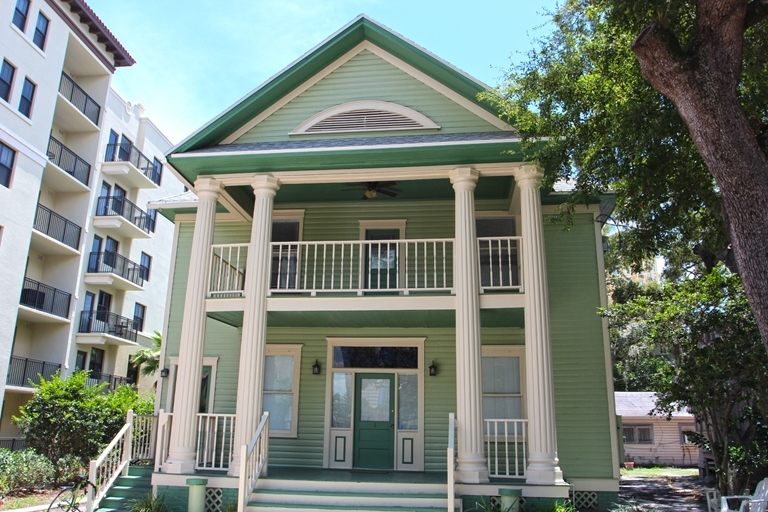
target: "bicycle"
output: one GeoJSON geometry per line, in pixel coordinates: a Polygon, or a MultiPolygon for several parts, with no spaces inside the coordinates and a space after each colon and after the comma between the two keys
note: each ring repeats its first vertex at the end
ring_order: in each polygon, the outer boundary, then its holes
{"type": "Polygon", "coordinates": [[[80,504],[85,499],[89,486],[94,488],[94,493],[97,489],[94,483],[90,482],[85,475],[78,475],[72,485],[63,487],[49,505],[47,512],[59,511],[81,511],[85,510],[85,505],[83,502],[83,509],[80,508],[80,504]]]}

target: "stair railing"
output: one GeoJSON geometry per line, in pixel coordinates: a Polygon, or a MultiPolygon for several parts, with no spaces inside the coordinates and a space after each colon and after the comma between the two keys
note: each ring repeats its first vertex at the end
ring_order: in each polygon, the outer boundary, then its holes
{"type": "Polygon", "coordinates": [[[133,410],[128,410],[126,423],[97,459],[90,461],[89,474],[88,480],[95,486],[88,486],[86,512],[93,512],[98,506],[101,500],[109,489],[121,474],[126,475],[130,460],[134,417],[133,410]]]}
{"type": "Polygon", "coordinates": [[[454,413],[449,413],[449,420],[448,446],[447,451],[447,512],[454,512],[455,508],[455,438],[456,422],[454,413]]]}
{"type": "Polygon", "coordinates": [[[261,420],[252,439],[248,445],[241,445],[240,470],[238,492],[238,512],[245,512],[250,497],[258,482],[258,478],[262,475],[267,476],[269,425],[269,412],[264,412],[261,420]]]}

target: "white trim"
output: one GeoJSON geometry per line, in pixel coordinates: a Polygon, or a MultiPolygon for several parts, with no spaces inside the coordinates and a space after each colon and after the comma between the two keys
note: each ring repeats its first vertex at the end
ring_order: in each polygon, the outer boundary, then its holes
{"type": "MultiPolygon", "coordinates": [[[[219,357],[205,356],[203,359],[202,367],[207,366],[211,366],[211,379],[210,383],[208,407],[207,413],[212,415],[215,395],[217,368],[219,357]]],[[[173,401],[176,385],[176,375],[178,367],[179,356],[171,356],[169,359],[170,367],[169,378],[169,393],[165,409],[168,412],[173,412],[173,401]]]]}
{"type": "MultiPolygon", "coordinates": [[[[37,46],[31,38],[28,38],[26,34],[22,31],[11,21],[11,28],[15,30],[22,38],[26,42],[45,59],[46,57],[45,51],[37,46]]],[[[43,14],[49,21],[48,31],[46,34],[44,43],[47,43],[50,35],[51,21],[51,16],[43,14]]],[[[31,14],[31,9],[29,9],[30,12],[28,13],[27,17],[28,21],[31,14]]],[[[34,23],[36,29],[37,19],[34,23]]],[[[30,8],[32,4],[30,0],[30,8]]],[[[38,13],[42,12],[38,9],[38,13]]],[[[34,30],[32,32],[34,35],[34,30]]]]}
{"type": "MultiPolygon", "coordinates": [[[[267,357],[274,356],[291,356],[293,359],[293,374],[291,394],[292,396],[292,422],[290,430],[277,430],[270,425],[269,433],[269,437],[294,438],[298,438],[299,400],[300,378],[302,344],[267,344],[265,354],[265,362],[267,357]]],[[[265,395],[268,393],[265,388],[262,393],[265,395]]]]}
{"type": "Polygon", "coordinates": [[[365,240],[366,231],[370,229],[384,229],[399,230],[399,239],[401,240],[405,239],[405,234],[407,219],[384,219],[380,220],[359,220],[359,240],[365,240]]]}
{"type": "Polygon", "coordinates": [[[408,107],[395,103],[376,100],[365,100],[343,103],[326,109],[312,116],[303,122],[288,134],[295,135],[323,133],[338,133],[381,131],[415,130],[431,129],[436,130],[442,128],[426,116],[408,107]],[[329,130],[323,130],[319,132],[308,132],[308,130],[317,124],[333,116],[347,112],[364,109],[369,110],[376,110],[401,115],[421,125],[420,127],[388,128],[329,130]]]}
{"type": "MultiPolygon", "coordinates": [[[[303,241],[303,229],[305,209],[287,209],[283,210],[277,209],[273,209],[272,214],[272,223],[284,221],[297,221],[299,225],[297,241],[303,241]]],[[[297,266],[299,263],[297,259],[297,266]]]]}
{"type": "MultiPolygon", "coordinates": [[[[160,369],[164,368],[167,352],[167,347],[168,331],[170,319],[171,301],[176,265],[171,263],[169,270],[169,274],[166,289],[166,295],[164,315],[161,332],[163,343],[161,343],[161,349],[159,361],[160,369]]],[[[177,220],[174,224],[174,231],[171,249],[170,262],[176,262],[180,229],[181,223],[177,220]]],[[[161,397],[165,386],[163,385],[170,379],[170,372],[167,378],[158,377],[157,384],[154,414],[159,414],[160,408],[161,397]]],[[[172,402],[172,398],[167,396],[166,403],[172,402]]],[[[171,410],[166,405],[165,410],[171,410]]]]}
{"type": "Polygon", "coordinates": [[[619,492],[619,481],[618,477],[614,479],[569,478],[568,481],[573,487],[575,491],[613,492],[619,492]]]}

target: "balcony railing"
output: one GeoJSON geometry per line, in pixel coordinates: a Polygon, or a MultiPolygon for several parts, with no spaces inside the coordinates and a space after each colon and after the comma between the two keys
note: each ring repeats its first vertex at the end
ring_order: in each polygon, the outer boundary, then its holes
{"type": "Polygon", "coordinates": [[[79,181],[87,186],[89,181],[91,166],[71,150],[65,146],[59,141],[51,136],[49,142],[47,153],[48,157],[51,162],[71,175],[79,181]]]}
{"type": "Polygon", "coordinates": [[[7,379],[7,385],[21,387],[32,387],[39,384],[41,377],[49,381],[61,368],[61,364],[25,358],[16,356],[12,356],[9,365],[7,379]]]}
{"type": "Polygon", "coordinates": [[[0,438],[0,449],[7,449],[13,451],[20,451],[26,449],[26,442],[24,438],[0,438]]]}
{"type": "Polygon", "coordinates": [[[86,381],[86,385],[91,386],[96,386],[104,383],[108,384],[105,389],[114,390],[121,385],[128,384],[127,379],[121,376],[117,376],[105,373],[98,373],[91,371],[91,376],[86,381]]]}
{"type": "Polygon", "coordinates": [[[127,142],[108,144],[105,157],[105,162],[114,162],[118,161],[129,162],[137,169],[154,183],[159,185],[161,180],[162,167],[155,168],[154,162],[139,151],[134,145],[127,142]]]}
{"type": "Polygon", "coordinates": [[[62,72],[59,89],[59,93],[68,100],[91,121],[98,126],[101,106],[92,98],[70,77],[66,73],[62,72]]]}
{"type": "Polygon", "coordinates": [[[96,213],[97,216],[120,216],[126,219],[146,233],[152,232],[152,219],[148,214],[133,203],[122,196],[104,196],[98,198],[96,213]]]}
{"type": "MultiPolygon", "coordinates": [[[[416,293],[453,293],[453,239],[409,239],[402,240],[302,242],[271,242],[271,271],[270,294],[303,293],[354,293],[359,294],[396,293],[406,295],[416,293]]],[[[522,291],[519,268],[520,263],[519,250],[521,237],[478,238],[481,291],[522,291]]],[[[248,244],[213,245],[209,292],[209,297],[241,297],[244,289],[248,244]]]]}
{"type": "Polygon", "coordinates": [[[200,470],[221,470],[226,471],[234,454],[234,440],[235,414],[209,414],[199,413],[197,417],[198,428],[197,445],[197,459],[196,468],[200,470]]]}
{"type": "Polygon", "coordinates": [[[484,425],[486,460],[490,478],[522,478],[526,477],[527,457],[527,432],[528,420],[522,419],[484,419],[484,425]]]}
{"type": "Polygon", "coordinates": [[[81,227],[77,225],[42,205],[38,204],[34,225],[34,229],[76,250],[79,246],[81,231],[81,227]]]}
{"type": "Polygon", "coordinates": [[[144,274],[139,264],[130,260],[115,252],[91,252],[89,258],[87,272],[92,273],[109,273],[117,275],[139,286],[144,286],[144,274]]]}
{"type": "MultiPolygon", "coordinates": [[[[107,334],[131,341],[137,342],[137,330],[135,329],[134,320],[106,311],[82,311],[79,324],[78,333],[102,333],[107,334]]],[[[112,378],[113,376],[106,374],[101,374],[112,378]]]]}
{"type": "Polygon", "coordinates": [[[55,315],[64,318],[69,317],[69,311],[71,298],[71,294],[57,289],[25,277],[20,299],[20,304],[31,308],[55,315]]]}

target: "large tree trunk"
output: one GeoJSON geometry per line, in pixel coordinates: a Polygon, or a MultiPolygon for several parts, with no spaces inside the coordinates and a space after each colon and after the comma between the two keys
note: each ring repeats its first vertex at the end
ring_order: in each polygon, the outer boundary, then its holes
{"type": "Polygon", "coordinates": [[[733,246],[744,286],[765,346],[768,352],[768,161],[739,103],[737,89],[741,73],[743,34],[746,24],[747,0],[699,0],[697,7],[698,40],[693,53],[687,54],[680,48],[674,35],[663,26],[653,24],[642,32],[632,48],[638,58],[643,75],[653,87],[673,101],[690,131],[693,140],[721,191],[724,213],[729,222],[729,236],[733,246]]]}

